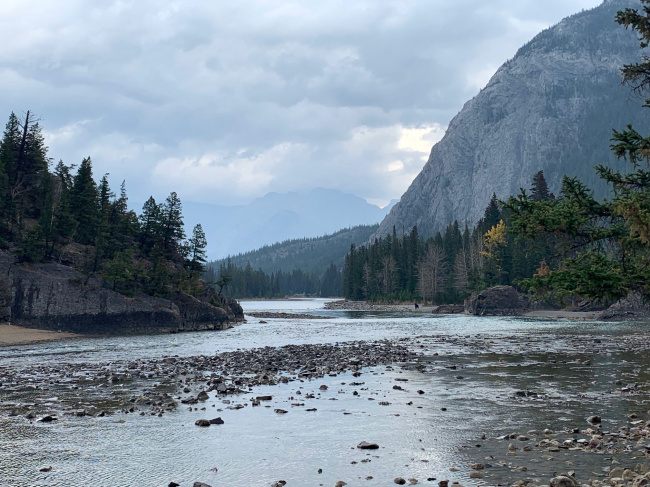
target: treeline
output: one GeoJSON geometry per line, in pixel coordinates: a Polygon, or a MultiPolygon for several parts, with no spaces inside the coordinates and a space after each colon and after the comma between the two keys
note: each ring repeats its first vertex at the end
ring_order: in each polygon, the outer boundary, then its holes
{"type": "MultiPolygon", "coordinates": [[[[420,238],[416,226],[407,234],[398,236],[394,227],[392,235],[376,239],[371,245],[358,247],[353,244],[346,258],[343,274],[343,291],[346,298],[356,300],[387,301],[422,301],[430,303],[459,303],[473,291],[499,284],[511,285],[526,277],[530,277],[540,265],[553,251],[551,246],[546,240],[530,241],[519,239],[508,230],[511,212],[502,205],[494,194],[485,210],[483,218],[471,229],[466,226],[461,229],[457,221],[451,224],[445,230],[428,239],[420,238]]],[[[537,201],[553,200],[541,170],[534,176],[531,191],[531,198],[537,201]]]]}
{"type": "Polygon", "coordinates": [[[331,263],[325,272],[321,275],[314,273],[306,273],[299,269],[285,272],[280,270],[268,274],[260,269],[254,270],[249,262],[243,267],[238,266],[229,261],[220,265],[216,272],[211,266],[203,276],[210,282],[216,282],[223,290],[224,295],[238,299],[245,298],[279,298],[294,295],[329,297],[340,297],[342,293],[342,286],[341,273],[335,264],[331,263]]]}
{"type": "Polygon", "coordinates": [[[176,291],[197,294],[204,288],[199,275],[204,271],[206,239],[200,225],[196,226],[191,237],[187,240],[184,230],[181,202],[176,193],[172,193],[160,204],[152,197],[147,200],[140,215],[128,209],[128,200],[124,182],[117,196],[110,187],[106,173],[97,184],[94,179],[91,158],[84,159],[79,166],[67,165],[60,161],[50,170],[52,162],[48,157],[40,125],[28,111],[22,120],[12,113],[6,125],[0,145],[0,246],[15,254],[19,262],[57,262],[72,266],[84,274],[86,283],[91,278],[98,278],[117,291],[127,294],[141,292],[166,298],[176,291]]]}

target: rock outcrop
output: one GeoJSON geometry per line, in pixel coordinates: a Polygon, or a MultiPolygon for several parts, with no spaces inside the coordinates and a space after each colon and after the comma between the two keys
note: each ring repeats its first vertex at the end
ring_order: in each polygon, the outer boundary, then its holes
{"type": "Polygon", "coordinates": [[[599,319],[603,320],[620,321],[650,321],[650,302],[638,293],[631,293],[625,298],[618,301],[600,314],[599,319]]]}
{"type": "Polygon", "coordinates": [[[630,122],[642,133],[646,133],[650,127],[641,99],[630,98],[630,88],[621,85],[620,68],[639,59],[641,53],[637,36],[614,22],[616,12],[629,6],[640,8],[638,0],[607,0],[597,8],[576,14],[541,33],[520,49],[514,58],[503,65],[479,94],[468,102],[450,123],[443,139],[433,147],[428,162],[398,203],[383,221],[373,239],[390,233],[394,227],[410,229],[417,224],[420,235],[431,236],[453,221],[472,224],[480,219],[493,193],[504,199],[531,185],[532,176],[542,169],[552,192],[558,194],[563,175],[577,176],[601,197],[609,190],[592,168],[601,163],[617,168],[625,167],[626,161],[616,161],[609,148],[612,129],[623,129],[630,122]]]}
{"type": "Polygon", "coordinates": [[[528,304],[525,298],[518,293],[512,286],[496,286],[471,295],[465,302],[465,312],[477,316],[515,316],[522,315],[525,311],[528,304]]]}
{"type": "MultiPolygon", "coordinates": [[[[215,294],[198,298],[178,293],[168,300],[142,294],[128,297],[103,287],[100,280],[88,279],[70,267],[52,263],[44,264],[14,264],[12,254],[0,251],[0,273],[6,288],[0,299],[0,313],[14,325],[36,328],[60,330],[78,333],[97,334],[113,334],[171,332],[228,328],[234,322],[243,320],[243,311],[236,301],[215,294]]],[[[0,284],[0,295],[4,291],[0,284]]]]}

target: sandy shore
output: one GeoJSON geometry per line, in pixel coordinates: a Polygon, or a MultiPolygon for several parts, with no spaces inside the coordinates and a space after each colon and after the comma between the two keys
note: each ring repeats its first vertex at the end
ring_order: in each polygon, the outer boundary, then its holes
{"type": "Polygon", "coordinates": [[[28,344],[46,341],[60,340],[80,336],[72,333],[60,332],[27,328],[6,324],[0,324],[0,346],[28,344]]]}

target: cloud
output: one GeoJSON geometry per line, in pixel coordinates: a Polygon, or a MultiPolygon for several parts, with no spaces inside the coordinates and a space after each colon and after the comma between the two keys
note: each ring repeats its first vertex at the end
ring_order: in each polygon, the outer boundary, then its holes
{"type": "Polygon", "coordinates": [[[42,117],[51,156],[72,165],[91,155],[96,176],[108,172],[116,186],[125,178],[132,199],[143,200],[153,192],[158,198],[175,189],[183,199],[223,204],[244,202],[270,191],[306,190],[324,186],[342,189],[374,201],[386,201],[400,196],[423,166],[432,144],[440,139],[449,121],[515,50],[542,29],[581,9],[597,6],[599,0],[551,0],[547,1],[475,0],[367,0],[312,2],[293,0],[224,0],[217,2],[162,0],[72,0],[65,2],[34,0],[27,9],[21,0],[5,0],[0,3],[0,25],[5,43],[0,55],[0,115],[30,109],[42,117]]]}

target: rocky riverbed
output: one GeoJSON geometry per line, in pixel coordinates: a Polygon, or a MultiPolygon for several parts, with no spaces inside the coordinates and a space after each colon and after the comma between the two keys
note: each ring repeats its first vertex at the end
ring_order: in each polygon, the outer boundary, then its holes
{"type": "MultiPolygon", "coordinates": [[[[376,485],[405,484],[454,485],[548,485],[552,478],[568,474],[554,485],[645,485],[648,463],[650,371],[646,357],[650,339],[643,330],[600,329],[597,325],[570,324],[570,334],[555,327],[539,333],[419,333],[401,338],[248,348],[213,354],[86,362],[46,360],[0,367],[0,427],[8,439],[23,431],[38,435],[73,428],[101,429],[107,438],[128,424],[129,430],[175,431],[179,427],[192,442],[219,441],[205,445],[215,452],[222,443],[230,450],[250,422],[257,430],[253,450],[238,453],[256,464],[247,470],[272,472],[253,481],[230,461],[219,460],[225,453],[215,456],[214,465],[195,476],[210,485],[231,484],[268,486],[284,478],[289,487],[304,485],[376,485]],[[298,463],[287,463],[286,456],[275,457],[271,466],[255,454],[289,448],[295,440],[303,452],[298,463]],[[375,451],[356,448],[363,441],[379,446],[375,451]]],[[[64,465],[51,460],[53,470],[29,485],[55,485],[64,476],[64,465]]],[[[165,481],[191,486],[175,468],[170,468],[165,481]]],[[[0,474],[16,463],[3,463],[0,454],[0,474]]],[[[191,446],[176,439],[179,448],[193,451],[191,446]]],[[[443,318],[430,318],[422,323],[436,325],[443,318]]],[[[254,333],[272,333],[266,325],[254,333]]],[[[295,330],[297,321],[286,325],[295,330]]]]}

